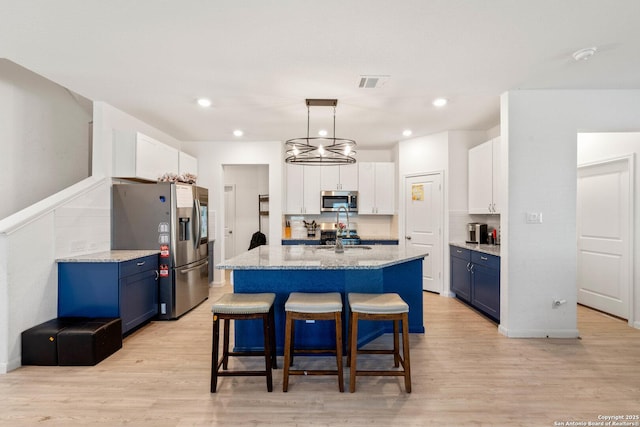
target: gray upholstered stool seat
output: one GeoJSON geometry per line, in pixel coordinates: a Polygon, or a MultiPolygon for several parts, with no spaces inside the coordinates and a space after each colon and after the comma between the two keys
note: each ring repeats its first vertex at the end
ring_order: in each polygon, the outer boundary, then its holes
{"type": "Polygon", "coordinates": [[[291,292],[285,304],[286,321],[285,326],[285,347],[283,379],[283,391],[288,392],[289,375],[338,375],[339,391],[344,392],[342,353],[342,310],[343,306],[341,294],[337,292],[323,293],[313,293],[291,292]],[[336,347],[329,349],[295,349],[294,338],[295,320],[331,320],[335,321],[336,347]],[[294,353],[328,353],[336,355],[337,370],[317,370],[291,369],[294,353]]]}
{"type": "Polygon", "coordinates": [[[348,298],[349,306],[351,311],[347,363],[350,368],[350,393],[355,391],[356,376],[403,376],[407,393],[411,393],[410,358],[409,354],[408,321],[409,306],[398,294],[392,293],[375,294],[349,293],[348,298]],[[359,320],[393,321],[393,349],[358,349],[357,342],[358,324],[359,320]],[[397,369],[402,364],[402,370],[357,370],[357,354],[394,354],[394,365],[397,369]],[[399,350],[399,326],[402,322],[403,353],[401,358],[399,350]]]}
{"type": "Polygon", "coordinates": [[[244,294],[240,293],[228,293],[230,294],[225,294],[212,304],[212,313],[225,314],[239,314],[262,313],[268,313],[275,299],[275,293],[269,293],[244,294]]]}
{"type": "Polygon", "coordinates": [[[372,314],[394,314],[408,312],[409,308],[408,304],[396,293],[371,294],[355,293],[349,293],[349,302],[351,310],[361,313],[372,314]]]}
{"type": "Polygon", "coordinates": [[[267,391],[272,392],[272,368],[277,368],[275,348],[275,330],[274,309],[275,293],[258,293],[254,294],[238,293],[225,294],[212,304],[213,324],[213,330],[211,386],[211,393],[216,392],[218,376],[265,376],[267,381],[267,391]],[[230,320],[249,320],[251,319],[261,319],[263,325],[264,351],[229,351],[230,320]],[[240,370],[228,371],[228,362],[229,356],[265,356],[265,370],[240,370]],[[219,359],[219,319],[223,319],[223,357],[219,359]]]}

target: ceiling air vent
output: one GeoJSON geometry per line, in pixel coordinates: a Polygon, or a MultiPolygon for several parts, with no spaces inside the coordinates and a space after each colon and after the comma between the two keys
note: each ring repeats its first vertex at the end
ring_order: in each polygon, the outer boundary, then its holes
{"type": "Polygon", "coordinates": [[[359,88],[371,89],[374,88],[380,88],[384,86],[387,82],[391,76],[385,75],[361,75],[359,81],[359,88]]]}

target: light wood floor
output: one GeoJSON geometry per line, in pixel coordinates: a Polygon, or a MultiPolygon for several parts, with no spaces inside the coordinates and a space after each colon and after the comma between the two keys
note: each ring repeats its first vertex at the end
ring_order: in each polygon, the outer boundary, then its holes
{"type": "MultiPolygon", "coordinates": [[[[0,426],[69,426],[74,425],[111,426],[329,426],[551,426],[568,421],[598,421],[598,415],[640,414],[640,331],[631,328],[624,322],[584,308],[578,308],[581,339],[508,339],[499,334],[496,326],[456,300],[424,293],[426,334],[411,334],[412,394],[406,394],[400,377],[359,377],[355,394],[348,393],[348,368],[345,373],[346,393],[338,393],[336,377],[291,377],[288,393],[282,393],[282,369],[274,372],[274,392],[267,393],[264,377],[226,377],[219,380],[218,394],[209,393],[211,345],[210,299],[176,322],[153,322],[125,339],[122,349],[95,367],[23,367],[0,377],[0,426]]],[[[360,356],[359,360],[371,366],[382,363],[379,356],[360,356]]],[[[331,357],[317,357],[307,361],[316,366],[332,363],[331,357]]],[[[219,286],[211,289],[211,298],[231,289],[219,286]]],[[[243,359],[240,363],[250,365],[262,362],[243,359]]]]}

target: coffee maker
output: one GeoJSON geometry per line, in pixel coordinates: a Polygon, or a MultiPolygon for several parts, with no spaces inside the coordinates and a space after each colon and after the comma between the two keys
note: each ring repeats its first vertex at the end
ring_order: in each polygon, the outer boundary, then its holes
{"type": "Polygon", "coordinates": [[[478,244],[487,242],[487,224],[477,223],[468,223],[467,226],[467,235],[466,242],[471,243],[478,244]]]}

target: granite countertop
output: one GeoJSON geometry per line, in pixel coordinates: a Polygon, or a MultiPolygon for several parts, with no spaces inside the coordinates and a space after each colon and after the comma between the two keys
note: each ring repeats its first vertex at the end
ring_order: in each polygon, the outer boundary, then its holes
{"type": "Polygon", "coordinates": [[[390,266],[417,259],[421,259],[428,255],[425,251],[412,248],[401,248],[395,245],[380,245],[368,246],[364,245],[346,246],[344,253],[338,254],[329,246],[294,245],[288,246],[273,246],[263,245],[216,265],[217,269],[243,270],[262,269],[298,270],[303,269],[310,270],[325,269],[329,270],[344,269],[376,269],[390,266]]]}
{"type": "Polygon", "coordinates": [[[500,256],[500,245],[480,244],[461,242],[450,242],[450,246],[451,245],[459,247],[496,256],[500,256]]]}
{"type": "Polygon", "coordinates": [[[107,251],[89,254],[68,257],[56,259],[56,262],[101,262],[105,263],[114,262],[123,262],[151,255],[159,254],[159,250],[110,250],[112,251],[107,251]]]}

